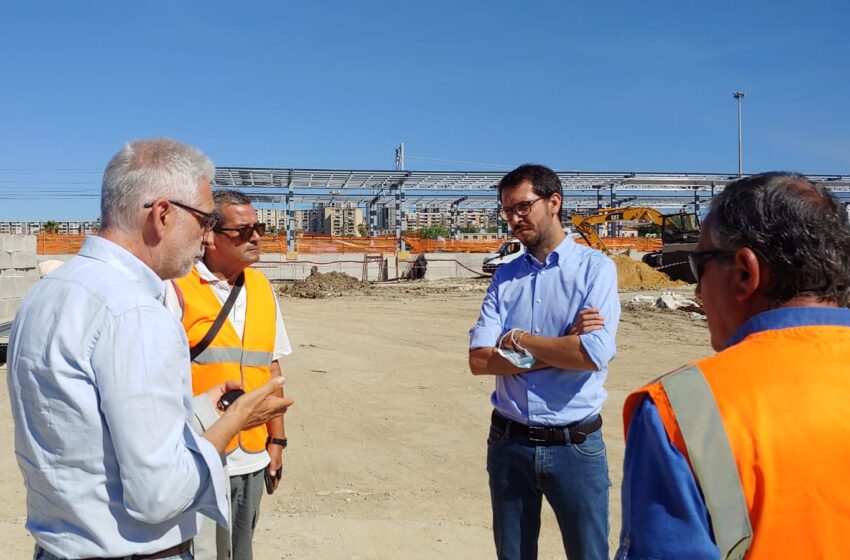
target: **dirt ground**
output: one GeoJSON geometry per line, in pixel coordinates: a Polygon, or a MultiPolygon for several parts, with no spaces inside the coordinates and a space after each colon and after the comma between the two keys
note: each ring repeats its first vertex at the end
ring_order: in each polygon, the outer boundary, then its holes
{"type": "MultiPolygon", "coordinates": [[[[297,401],[285,420],[290,445],[284,453],[285,471],[282,491],[264,499],[255,541],[255,559],[485,559],[494,557],[485,458],[492,378],[471,376],[466,365],[468,330],[476,319],[487,280],[419,282],[398,286],[377,286],[364,293],[326,299],[280,298],[294,353],[283,362],[287,391],[297,401]]],[[[611,475],[611,540],[613,553],[619,530],[619,495],[623,449],[621,408],[628,391],[687,361],[711,353],[705,322],[691,319],[683,312],[624,308],[618,339],[618,355],[611,364],[607,385],[609,397],[603,412],[611,475]]],[[[5,544],[4,558],[31,558],[32,541],[25,531],[25,492],[15,460],[6,383],[0,384],[0,420],[7,428],[0,431],[0,483],[5,493],[0,505],[0,536],[5,544]]],[[[564,558],[558,527],[547,505],[540,540],[540,558],[564,558]]],[[[651,290],[620,293],[624,303],[635,293],[652,294],[651,290]]],[[[689,297],[693,290],[686,287],[675,291],[689,297]]]]}

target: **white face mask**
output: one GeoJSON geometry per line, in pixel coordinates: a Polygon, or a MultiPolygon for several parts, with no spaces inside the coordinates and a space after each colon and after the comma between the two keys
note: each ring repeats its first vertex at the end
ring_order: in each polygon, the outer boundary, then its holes
{"type": "Polygon", "coordinates": [[[522,369],[530,369],[534,364],[537,359],[524,348],[520,347],[515,338],[516,333],[521,332],[519,329],[512,329],[503,335],[498,344],[496,349],[499,354],[514,365],[522,369]],[[500,347],[503,339],[508,336],[511,337],[512,344],[517,349],[506,349],[500,347]]]}
{"type": "Polygon", "coordinates": [[[503,357],[517,367],[524,369],[530,369],[534,364],[537,359],[526,350],[520,351],[497,348],[497,352],[503,357]]]}

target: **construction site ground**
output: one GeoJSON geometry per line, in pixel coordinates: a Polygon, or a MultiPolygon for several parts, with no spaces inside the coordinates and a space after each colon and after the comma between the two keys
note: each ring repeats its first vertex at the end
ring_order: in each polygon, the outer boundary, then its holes
{"type": "MultiPolygon", "coordinates": [[[[286,451],[282,491],[263,500],[255,547],[256,559],[486,559],[494,557],[485,456],[493,378],[472,376],[467,368],[468,329],[475,323],[487,279],[470,279],[373,286],[364,292],[323,299],[280,297],[294,353],[282,361],[289,394],[297,400],[285,419],[290,445],[286,451]]],[[[623,451],[621,408],[627,392],[680,364],[711,353],[705,321],[690,319],[686,313],[624,306],[618,337],[618,355],[611,364],[607,385],[609,398],[603,410],[611,478],[611,542],[614,547],[619,531],[619,496],[623,451]]],[[[6,384],[2,382],[0,400],[0,484],[6,493],[0,508],[0,536],[6,544],[5,558],[31,558],[32,542],[25,530],[25,489],[14,458],[13,435],[6,384]]],[[[564,558],[557,525],[546,504],[540,540],[540,558],[564,558]]],[[[655,294],[661,291],[624,289],[620,294],[624,305],[635,294],[655,294]]],[[[678,287],[675,292],[692,297],[692,287],[678,287]]],[[[5,366],[0,366],[0,377],[5,377],[5,366]]]]}

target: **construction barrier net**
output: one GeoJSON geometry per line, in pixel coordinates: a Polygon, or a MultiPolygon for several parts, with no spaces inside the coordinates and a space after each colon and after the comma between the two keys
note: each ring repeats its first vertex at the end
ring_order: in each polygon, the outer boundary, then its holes
{"type": "MultiPolygon", "coordinates": [[[[397,253],[398,245],[395,236],[359,237],[343,237],[320,235],[300,235],[296,237],[295,251],[305,254],[354,253],[385,254],[397,253]]],[[[467,240],[437,239],[421,239],[414,235],[405,235],[404,240],[407,250],[414,254],[439,252],[456,253],[488,253],[496,251],[505,239],[467,240]]],[[[41,234],[37,236],[37,253],[42,255],[51,254],[76,254],[82,245],[85,235],[41,234]]],[[[662,249],[662,240],[655,238],[638,238],[603,238],[603,241],[610,250],[618,252],[631,249],[646,252],[662,249]]],[[[260,241],[260,250],[264,253],[288,253],[286,235],[264,236],[260,241]]],[[[576,240],[586,245],[583,239],[576,240]]]]}

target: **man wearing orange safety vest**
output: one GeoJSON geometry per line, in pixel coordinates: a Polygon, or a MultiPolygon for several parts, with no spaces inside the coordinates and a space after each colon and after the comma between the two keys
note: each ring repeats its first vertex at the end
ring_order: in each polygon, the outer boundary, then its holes
{"type": "MultiPolygon", "coordinates": [[[[259,242],[266,225],[259,222],[250,201],[243,193],[233,190],[217,190],[213,195],[220,221],[213,231],[202,260],[195,265],[189,275],[176,281],[176,297],[181,300],[182,320],[191,348],[193,393],[198,394],[226,381],[238,381],[247,392],[281,374],[279,358],[292,352],[277,300],[269,282],[262,273],[249,267],[260,259],[259,242]]],[[[248,560],[252,559],[252,541],[259,514],[259,506],[264,487],[271,493],[277,489],[282,471],[282,452],[287,444],[282,416],[268,423],[240,433],[227,447],[227,467],[231,485],[232,531],[230,536],[233,560],[248,560]]],[[[226,547],[221,544],[229,536],[218,529],[218,558],[227,557],[226,547]]]]}
{"type": "Polygon", "coordinates": [[[666,375],[631,394],[625,403],[624,418],[627,441],[622,492],[622,527],[618,559],[667,558],[847,558],[846,535],[850,534],[850,492],[842,479],[850,467],[850,309],[850,229],[846,208],[825,188],[793,173],[766,173],[731,182],[713,201],[691,264],[698,282],[696,295],[703,300],[715,354],[666,375]]]}

